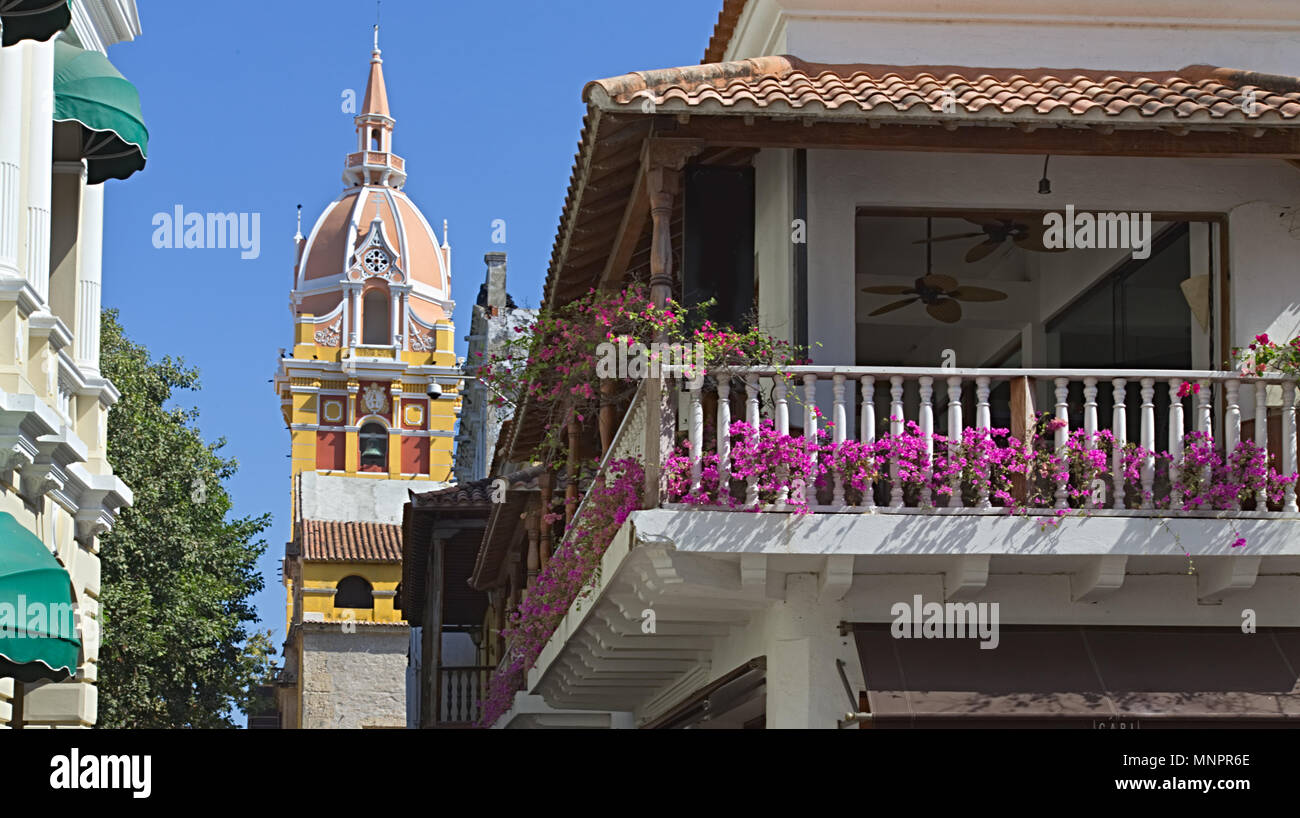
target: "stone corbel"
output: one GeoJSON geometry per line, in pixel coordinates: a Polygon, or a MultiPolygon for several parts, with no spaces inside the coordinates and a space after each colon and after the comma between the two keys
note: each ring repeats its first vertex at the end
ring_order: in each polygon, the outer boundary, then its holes
{"type": "Polygon", "coordinates": [[[20,473],[19,493],[29,503],[36,504],[47,494],[52,491],[62,490],[66,482],[57,467],[54,463],[38,461],[24,468],[20,473]]]}
{"type": "Polygon", "coordinates": [[[36,451],[28,447],[23,440],[8,437],[3,440],[4,449],[0,449],[0,474],[6,482],[14,484],[14,472],[20,472],[35,461],[36,451]]]}

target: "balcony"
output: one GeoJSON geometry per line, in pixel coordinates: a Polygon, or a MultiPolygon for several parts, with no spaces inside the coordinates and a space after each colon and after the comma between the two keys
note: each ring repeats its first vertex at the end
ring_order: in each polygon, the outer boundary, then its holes
{"type": "Polygon", "coordinates": [[[944,458],[956,454],[969,430],[1005,429],[1018,442],[1034,438],[1035,405],[1050,415],[1051,448],[1062,453],[1073,439],[1087,449],[1105,444],[1107,467],[1085,485],[1073,485],[1079,475],[1059,473],[1055,490],[1038,497],[1022,490],[1020,510],[1048,513],[1076,509],[1103,516],[1221,516],[1267,518],[1293,515],[1298,511],[1294,481],[1281,481],[1270,498],[1244,488],[1225,503],[1184,496],[1177,477],[1191,451],[1203,459],[1210,451],[1226,464],[1244,441],[1268,453],[1269,466],[1284,476],[1296,474],[1296,382],[1275,374],[1248,378],[1233,372],[1141,370],[982,369],[796,366],[781,370],[753,369],[716,372],[693,383],[685,382],[676,405],[657,406],[638,397],[611,447],[617,457],[642,456],[656,409],[660,415],[659,457],[650,459],[651,494],[660,494],[659,507],[685,510],[889,514],[1005,515],[1013,504],[971,481],[970,471],[951,470],[950,488],[935,483],[933,473],[915,474],[915,470],[942,470],[944,458]],[[818,487],[779,472],[734,479],[736,435],[717,435],[737,419],[755,428],[769,423],[775,438],[824,440],[834,447],[853,440],[885,452],[874,478],[854,488],[842,470],[827,468],[818,487]],[[909,463],[897,448],[877,446],[888,437],[902,437],[908,428],[924,453],[909,463]],[[685,441],[674,447],[674,428],[685,441]]]}

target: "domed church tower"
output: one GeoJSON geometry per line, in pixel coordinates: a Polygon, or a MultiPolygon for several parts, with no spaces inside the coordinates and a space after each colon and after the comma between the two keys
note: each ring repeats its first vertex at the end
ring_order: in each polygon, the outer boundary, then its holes
{"type": "Polygon", "coordinates": [[[291,435],[292,533],[284,564],[288,623],[280,704],[285,727],[403,727],[408,630],[395,603],[401,572],[401,514],[408,490],[430,491],[451,480],[453,432],[461,373],[453,349],[450,252],[444,221],[441,241],[422,213],[401,189],[406,179],[405,161],[392,151],[395,121],[389,112],[377,27],[362,109],[355,118],[357,148],[345,156],[344,190],[320,215],[306,238],[296,234],[297,260],[290,300],[294,324],[293,353],[283,354],[274,382],[291,435]]]}

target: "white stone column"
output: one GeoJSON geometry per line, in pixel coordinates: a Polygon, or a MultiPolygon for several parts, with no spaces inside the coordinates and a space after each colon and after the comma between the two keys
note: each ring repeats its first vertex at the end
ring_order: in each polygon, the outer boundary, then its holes
{"type": "Polygon", "coordinates": [[[770,608],[767,632],[767,728],[772,729],[834,729],[849,708],[836,667],[837,657],[856,665],[857,661],[851,637],[840,637],[838,628],[843,606],[833,598],[821,599],[820,575],[813,572],[787,575],[785,599],[770,608]]]}
{"type": "Polygon", "coordinates": [[[102,275],[103,203],[104,192],[103,184],[82,187],[81,224],[78,248],[77,288],[75,338],[76,361],[83,372],[97,376],[99,372],[101,287],[102,275]]]}
{"type": "Polygon", "coordinates": [[[16,125],[22,122],[23,90],[23,50],[19,47],[0,48],[0,123],[4,123],[0,128],[0,276],[22,276],[19,265],[20,207],[19,203],[22,137],[22,129],[16,125]]]}
{"type": "Polygon", "coordinates": [[[28,130],[28,150],[26,155],[25,240],[23,245],[26,276],[43,301],[48,297],[49,255],[53,126],[53,41],[40,43],[28,41],[21,46],[27,51],[29,71],[28,86],[32,93],[24,122],[28,130]]]}

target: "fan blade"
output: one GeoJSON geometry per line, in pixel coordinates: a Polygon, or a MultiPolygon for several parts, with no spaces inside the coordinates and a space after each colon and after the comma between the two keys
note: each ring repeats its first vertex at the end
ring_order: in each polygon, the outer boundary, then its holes
{"type": "Polygon", "coordinates": [[[1006,293],[992,289],[979,287],[964,286],[948,292],[949,297],[958,300],[972,302],[991,302],[1004,300],[1009,297],[1006,293]]]}
{"type": "Polygon", "coordinates": [[[981,260],[989,255],[1001,245],[1003,241],[990,239],[973,246],[966,254],[964,262],[973,263],[981,260]]]}
{"type": "Polygon", "coordinates": [[[1046,247],[1043,239],[1045,230],[1039,230],[1027,235],[1014,239],[1014,243],[1019,247],[1026,250],[1036,252],[1062,252],[1068,249],[1064,247],[1052,248],[1046,247]]]}
{"type": "Polygon", "coordinates": [[[918,296],[909,299],[893,302],[875,310],[868,314],[869,317],[879,315],[896,310],[920,300],[918,296]]]}
{"type": "Polygon", "coordinates": [[[877,294],[894,295],[906,295],[915,293],[914,289],[910,287],[894,285],[887,285],[885,286],[875,286],[862,288],[862,292],[877,294]]]}
{"type": "Polygon", "coordinates": [[[958,281],[950,276],[938,274],[931,274],[922,278],[921,281],[927,288],[946,292],[958,287],[958,281]]]}
{"type": "Polygon", "coordinates": [[[962,315],[961,306],[955,301],[946,299],[926,306],[927,312],[934,318],[939,321],[946,323],[955,323],[959,321],[962,315]]]}
{"type": "Polygon", "coordinates": [[[984,236],[985,232],[967,232],[969,233],[949,234],[928,239],[921,239],[910,242],[913,244],[923,244],[929,242],[938,242],[975,237],[984,236]]]}

